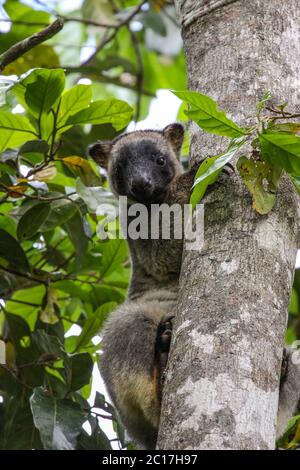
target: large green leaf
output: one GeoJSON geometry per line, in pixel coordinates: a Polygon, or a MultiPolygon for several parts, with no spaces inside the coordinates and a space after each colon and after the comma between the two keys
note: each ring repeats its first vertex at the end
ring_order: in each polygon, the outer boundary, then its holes
{"type": "Polygon", "coordinates": [[[119,289],[113,287],[109,287],[106,285],[98,285],[93,288],[93,289],[90,294],[91,300],[93,303],[94,307],[98,308],[100,306],[106,303],[115,302],[119,304],[123,302],[124,300],[124,296],[120,291],[119,289]]]}
{"type": "Polygon", "coordinates": [[[31,334],[31,339],[35,344],[40,353],[44,355],[51,356],[56,359],[65,357],[65,352],[61,343],[57,336],[47,334],[44,330],[39,329],[31,334]]]}
{"type": "Polygon", "coordinates": [[[54,104],[61,94],[64,88],[65,82],[65,75],[63,69],[35,69],[28,75],[14,86],[13,91],[22,105],[32,114],[36,117],[40,116],[44,113],[47,113],[54,104]]]}
{"type": "Polygon", "coordinates": [[[83,182],[78,178],[76,182],[76,190],[78,195],[83,199],[87,206],[90,213],[94,213],[100,215],[102,214],[101,210],[101,206],[110,204],[117,208],[118,204],[117,200],[110,191],[101,186],[95,187],[85,186],[83,182]]]}
{"type": "Polygon", "coordinates": [[[69,358],[69,363],[67,367],[69,367],[69,377],[70,391],[74,391],[78,390],[89,383],[90,381],[93,368],[93,361],[89,353],[81,353],[73,355],[69,358]]]}
{"type": "Polygon", "coordinates": [[[40,232],[45,232],[53,229],[62,224],[67,222],[68,220],[74,216],[78,209],[75,203],[71,202],[72,201],[62,199],[62,200],[53,201],[49,206],[51,209],[47,218],[40,227],[40,232]]]}
{"type": "MultiPolygon", "coordinates": [[[[28,399],[28,391],[21,389],[20,385],[15,387],[14,392],[4,404],[4,417],[1,416],[0,435],[0,449],[13,451],[18,450],[28,450],[30,451],[40,449],[42,450],[42,445],[39,437],[39,433],[34,425],[28,399]]],[[[3,383],[1,387],[3,392],[3,383]]],[[[4,391],[7,391],[6,386],[4,391]]]]}
{"type": "Polygon", "coordinates": [[[4,111],[0,111],[0,152],[1,152],[8,148],[15,148],[25,143],[23,142],[37,138],[37,136],[33,127],[29,121],[25,116],[18,114],[14,114],[4,111]]]}
{"type": "Polygon", "coordinates": [[[108,315],[113,309],[117,307],[118,304],[115,302],[107,302],[96,309],[95,313],[87,318],[87,319],[79,336],[76,338],[74,350],[73,352],[79,351],[79,350],[87,345],[93,337],[99,334],[101,328],[108,315]]]}
{"type": "Polygon", "coordinates": [[[28,210],[24,214],[19,221],[17,229],[17,236],[20,241],[32,238],[35,235],[46,220],[50,212],[50,204],[41,203],[32,207],[28,210]]]}
{"type": "Polygon", "coordinates": [[[102,248],[103,246],[103,251],[101,259],[101,263],[99,267],[100,273],[102,279],[110,275],[116,270],[121,267],[123,262],[127,259],[128,253],[126,241],[123,239],[111,239],[103,243],[102,248]]]}
{"type": "Polygon", "coordinates": [[[244,143],[244,138],[233,139],[225,153],[214,157],[209,157],[204,160],[200,166],[196,174],[190,201],[193,208],[202,199],[208,186],[214,183],[217,179],[222,169],[234,156],[239,149],[244,143]]]}
{"type": "Polygon", "coordinates": [[[62,127],[65,128],[80,124],[98,124],[111,123],[116,130],[123,129],[129,122],[132,117],[133,111],[131,107],[126,102],[115,99],[109,99],[107,100],[99,100],[94,102],[87,108],[78,112],[74,115],[69,117],[66,122],[62,127]]]}
{"type": "Polygon", "coordinates": [[[294,176],[300,176],[300,138],[294,135],[282,133],[265,133],[260,135],[259,139],[262,158],[269,163],[274,165],[279,166],[289,173],[294,176]]]}
{"type": "Polygon", "coordinates": [[[175,91],[174,94],[181,99],[189,104],[190,108],[186,113],[190,119],[194,120],[203,130],[215,134],[232,138],[240,137],[246,134],[246,131],[240,127],[228,118],[223,110],[219,110],[216,102],[211,98],[198,92],[188,91],[175,91]]]}
{"type": "Polygon", "coordinates": [[[20,245],[15,238],[10,235],[9,233],[2,229],[0,229],[0,258],[4,259],[11,265],[21,271],[29,271],[30,267],[25,253],[20,245]]]}
{"type": "Polygon", "coordinates": [[[92,99],[92,90],[91,85],[87,85],[79,84],[64,92],[62,96],[59,111],[57,122],[57,126],[59,127],[64,124],[68,117],[72,116],[81,110],[87,108],[90,103],[92,99]]]}
{"type": "Polygon", "coordinates": [[[69,400],[61,400],[53,398],[41,388],[36,388],[33,394],[30,398],[30,404],[35,425],[39,431],[43,445],[45,450],[73,450],[76,448],[77,440],[80,434],[82,425],[84,421],[85,417],[79,405],[69,400]]]}
{"type": "Polygon", "coordinates": [[[12,312],[16,315],[21,316],[27,322],[29,326],[33,329],[37,318],[37,316],[40,311],[45,292],[45,287],[42,285],[36,285],[30,288],[23,288],[20,285],[20,277],[19,279],[18,286],[19,290],[15,291],[12,297],[8,300],[6,304],[7,310],[12,312]]]}

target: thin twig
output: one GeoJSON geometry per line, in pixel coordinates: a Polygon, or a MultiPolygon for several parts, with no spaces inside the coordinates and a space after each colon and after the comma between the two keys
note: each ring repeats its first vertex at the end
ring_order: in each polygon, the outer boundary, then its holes
{"type": "Polygon", "coordinates": [[[75,202],[69,197],[76,194],[76,192],[72,192],[68,194],[49,198],[38,195],[39,196],[28,195],[20,191],[16,190],[12,187],[8,187],[2,183],[0,183],[0,187],[4,190],[9,194],[13,193],[31,200],[38,200],[48,202],[56,201],[57,200],[66,199],[70,201],[71,202],[75,202]]]}
{"type": "Polygon", "coordinates": [[[65,22],[77,22],[90,26],[94,26],[104,28],[114,28],[118,26],[118,23],[110,23],[100,22],[88,19],[74,17],[66,16],[62,16],[65,22]]]}
{"type": "Polygon", "coordinates": [[[33,282],[39,283],[46,284],[46,281],[39,279],[35,278],[31,275],[28,273],[22,272],[24,273],[22,273],[11,268],[8,268],[4,266],[0,265],[0,270],[2,270],[9,273],[14,275],[17,276],[25,278],[33,282]]]}
{"type": "MultiPolygon", "coordinates": [[[[49,260],[45,259],[47,256],[49,248],[46,248],[45,252],[43,254],[42,252],[41,258],[32,266],[35,268],[42,269],[44,266],[48,261],[49,260]],[[39,265],[42,261],[42,263],[39,267],[39,265]]],[[[51,251],[52,250],[56,250],[60,244],[64,242],[67,238],[68,237],[62,237],[54,246],[50,246],[51,251]]]]}
{"type": "Polygon", "coordinates": [[[42,30],[17,43],[10,47],[7,51],[0,55],[0,72],[9,64],[20,57],[33,48],[49,39],[59,32],[63,27],[64,23],[62,19],[59,18],[42,30]]]}
{"type": "Polygon", "coordinates": [[[121,28],[128,25],[133,18],[139,13],[145,3],[147,3],[147,0],[143,0],[140,4],[133,8],[131,12],[125,19],[115,26],[113,31],[111,34],[107,34],[96,48],[94,52],[87,60],[82,63],[81,62],[81,66],[85,66],[91,63],[92,61],[101,49],[107,44],[115,38],[117,34],[120,29],[121,28]]]}
{"type": "Polygon", "coordinates": [[[300,113],[298,114],[289,114],[282,116],[274,116],[270,117],[270,120],[282,120],[298,118],[300,117],[300,113]]]}
{"type": "Polygon", "coordinates": [[[64,268],[67,263],[75,257],[75,253],[73,253],[70,255],[63,261],[65,262],[63,262],[56,267],[56,271],[57,270],[64,268]]]}
{"type": "MultiPolygon", "coordinates": [[[[54,17],[58,18],[63,19],[64,23],[69,22],[78,22],[83,24],[86,25],[94,26],[104,28],[112,28],[116,27],[119,23],[103,23],[96,21],[86,19],[77,17],[72,17],[61,15],[57,13],[55,13],[54,17]]],[[[11,23],[13,25],[35,26],[39,26],[44,27],[49,26],[49,23],[45,22],[40,22],[20,20],[12,20],[9,18],[1,18],[0,21],[3,22],[11,23]]]]}
{"type": "Polygon", "coordinates": [[[33,388],[24,382],[19,379],[15,371],[14,371],[10,368],[7,366],[3,364],[0,364],[0,368],[1,368],[5,370],[10,374],[11,374],[15,381],[26,388],[32,390],[33,388]]]}
{"type": "MultiPolygon", "coordinates": [[[[124,82],[119,78],[115,78],[102,75],[98,67],[89,65],[84,67],[78,66],[70,67],[72,66],[63,66],[59,66],[64,69],[67,74],[76,73],[82,74],[87,78],[95,79],[100,82],[112,84],[117,86],[131,90],[135,92],[137,91],[137,85],[124,82]]],[[[155,97],[155,94],[149,90],[143,89],[142,91],[143,95],[153,98],[155,97]]]]}
{"type": "Polygon", "coordinates": [[[164,8],[161,10],[163,15],[164,15],[178,28],[180,27],[176,20],[176,19],[173,18],[168,11],[164,8]]]}

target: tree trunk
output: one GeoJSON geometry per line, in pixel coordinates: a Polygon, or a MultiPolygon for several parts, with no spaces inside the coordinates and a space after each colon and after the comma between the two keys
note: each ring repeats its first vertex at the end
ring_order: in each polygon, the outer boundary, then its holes
{"type": "MultiPolygon", "coordinates": [[[[236,174],[205,198],[205,242],[202,251],[184,251],[178,306],[164,391],[158,449],[274,449],[280,372],[289,300],[293,277],[297,244],[298,199],[290,182],[286,179],[281,183],[276,206],[268,216],[260,216],[251,208],[251,197],[236,174]]],[[[299,98],[300,30],[300,0],[245,0],[241,1],[211,0],[176,0],[177,10],[181,21],[189,88],[207,94],[217,100],[222,108],[227,110],[239,125],[252,123],[256,114],[256,102],[265,90],[270,90],[277,101],[288,101],[292,111],[299,98]]],[[[192,161],[197,156],[215,155],[224,150],[225,140],[202,132],[193,123],[190,127],[192,161]]]]}

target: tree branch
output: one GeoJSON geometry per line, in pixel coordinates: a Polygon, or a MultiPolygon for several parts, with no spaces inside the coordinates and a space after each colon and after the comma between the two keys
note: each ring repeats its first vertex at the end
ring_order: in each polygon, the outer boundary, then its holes
{"type": "Polygon", "coordinates": [[[59,18],[42,30],[15,44],[7,50],[7,51],[0,55],[0,72],[9,64],[20,57],[33,48],[49,39],[59,32],[63,27],[64,23],[62,18],[59,18]]]}
{"type": "Polygon", "coordinates": [[[100,43],[96,48],[93,54],[85,61],[80,65],[83,66],[89,65],[94,58],[103,47],[115,38],[119,30],[123,27],[129,25],[130,21],[139,13],[145,3],[147,3],[147,0],[143,0],[140,4],[133,8],[130,14],[122,21],[117,25],[114,28],[113,32],[110,34],[105,36],[100,43]]]}

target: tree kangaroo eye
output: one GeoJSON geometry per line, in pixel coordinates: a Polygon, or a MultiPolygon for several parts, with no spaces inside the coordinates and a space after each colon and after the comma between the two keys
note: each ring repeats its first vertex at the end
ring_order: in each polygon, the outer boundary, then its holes
{"type": "Polygon", "coordinates": [[[164,166],[166,162],[166,160],[164,156],[160,156],[156,159],[156,163],[160,166],[164,166]]]}

